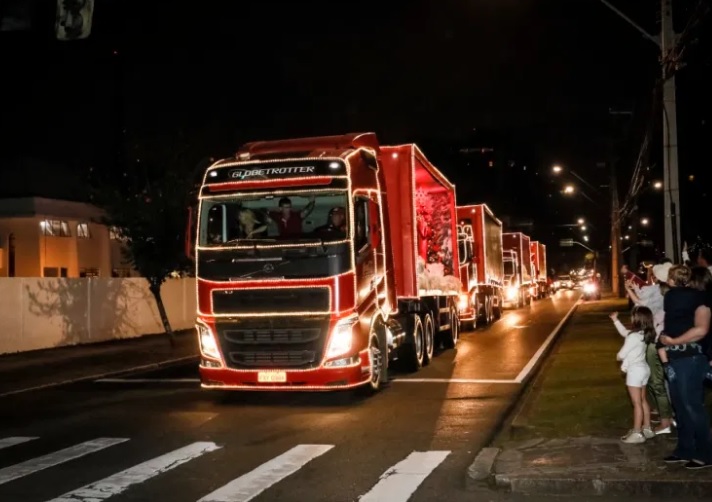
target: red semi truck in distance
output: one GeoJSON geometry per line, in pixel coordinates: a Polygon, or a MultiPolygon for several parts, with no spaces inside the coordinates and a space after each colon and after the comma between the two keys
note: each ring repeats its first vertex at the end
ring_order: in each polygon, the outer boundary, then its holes
{"type": "Polygon", "coordinates": [[[543,243],[536,241],[532,241],[530,244],[531,251],[532,273],[533,278],[536,285],[536,290],[535,297],[539,299],[545,298],[549,294],[550,290],[549,286],[546,256],[546,247],[543,243]]]}
{"type": "Polygon", "coordinates": [[[217,161],[206,170],[200,190],[195,249],[198,312],[196,320],[201,356],[199,369],[203,388],[249,390],[332,390],[362,387],[374,392],[387,382],[389,361],[401,360],[413,371],[432,360],[436,341],[453,348],[459,337],[458,300],[463,290],[459,279],[455,187],[430,163],[416,145],[380,146],[374,133],[250,143],[241,147],[235,157],[217,161]]]}
{"type": "Polygon", "coordinates": [[[530,253],[530,237],[520,232],[503,233],[503,258],[505,290],[505,305],[516,309],[529,304],[534,292],[532,272],[532,263],[530,253]]]}
{"type": "Polygon", "coordinates": [[[501,317],[504,303],[503,291],[504,277],[502,247],[502,223],[485,204],[457,206],[459,255],[460,261],[460,276],[467,295],[460,305],[460,320],[465,323],[471,323],[475,326],[480,323],[487,324],[501,317]]]}

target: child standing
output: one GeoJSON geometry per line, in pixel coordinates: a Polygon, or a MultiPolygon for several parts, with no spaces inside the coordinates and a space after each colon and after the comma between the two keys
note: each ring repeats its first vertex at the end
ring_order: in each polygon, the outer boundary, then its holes
{"type": "Polygon", "coordinates": [[[629,330],[619,321],[617,312],[611,313],[610,316],[619,334],[625,338],[624,344],[617,355],[617,360],[622,361],[621,369],[626,375],[626,383],[631,401],[634,409],[633,427],[621,440],[626,443],[637,444],[642,443],[655,436],[650,423],[650,409],[646,395],[646,388],[650,375],[650,369],[646,361],[646,354],[647,342],[654,341],[656,336],[654,325],[653,314],[649,308],[640,306],[633,309],[632,320],[633,331],[629,330]]]}

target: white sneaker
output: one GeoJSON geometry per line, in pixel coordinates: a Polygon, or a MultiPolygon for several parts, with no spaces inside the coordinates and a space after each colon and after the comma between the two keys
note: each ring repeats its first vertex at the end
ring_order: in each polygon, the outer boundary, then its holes
{"type": "Polygon", "coordinates": [[[670,426],[663,428],[653,432],[657,435],[670,434],[671,434],[671,427],[670,426]]]}
{"type": "Polygon", "coordinates": [[[652,428],[643,428],[642,431],[642,433],[646,440],[647,439],[651,439],[655,437],[656,435],[655,431],[652,430],[652,428]]]}
{"type": "Polygon", "coordinates": [[[645,443],[646,439],[642,432],[634,430],[630,430],[627,435],[621,437],[621,441],[628,444],[638,444],[645,443]]]}

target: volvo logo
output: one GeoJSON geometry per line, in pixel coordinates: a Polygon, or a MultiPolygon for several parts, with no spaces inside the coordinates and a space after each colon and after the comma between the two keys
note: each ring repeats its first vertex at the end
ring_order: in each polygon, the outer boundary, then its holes
{"type": "Polygon", "coordinates": [[[271,264],[269,263],[263,266],[263,272],[267,273],[268,274],[273,272],[274,270],[274,266],[271,264]]]}

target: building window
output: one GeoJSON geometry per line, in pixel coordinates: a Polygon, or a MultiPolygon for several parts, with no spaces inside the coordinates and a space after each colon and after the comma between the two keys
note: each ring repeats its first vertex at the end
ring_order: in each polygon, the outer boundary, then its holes
{"type": "Polygon", "coordinates": [[[40,222],[40,226],[42,233],[46,236],[69,237],[71,236],[68,223],[66,221],[58,220],[44,220],[40,222]]]}
{"type": "Polygon", "coordinates": [[[116,268],[112,269],[112,277],[115,278],[130,278],[131,276],[131,269],[129,268],[116,268]]]}
{"type": "Polygon", "coordinates": [[[79,277],[99,277],[99,270],[96,268],[82,268],[79,273],[79,277]]]}
{"type": "Polygon", "coordinates": [[[77,237],[80,238],[90,238],[90,234],[88,224],[86,223],[78,223],[77,226],[77,237]]]}
{"type": "Polygon", "coordinates": [[[44,267],[43,272],[43,277],[58,277],[59,273],[59,271],[57,267],[44,267]]]}

